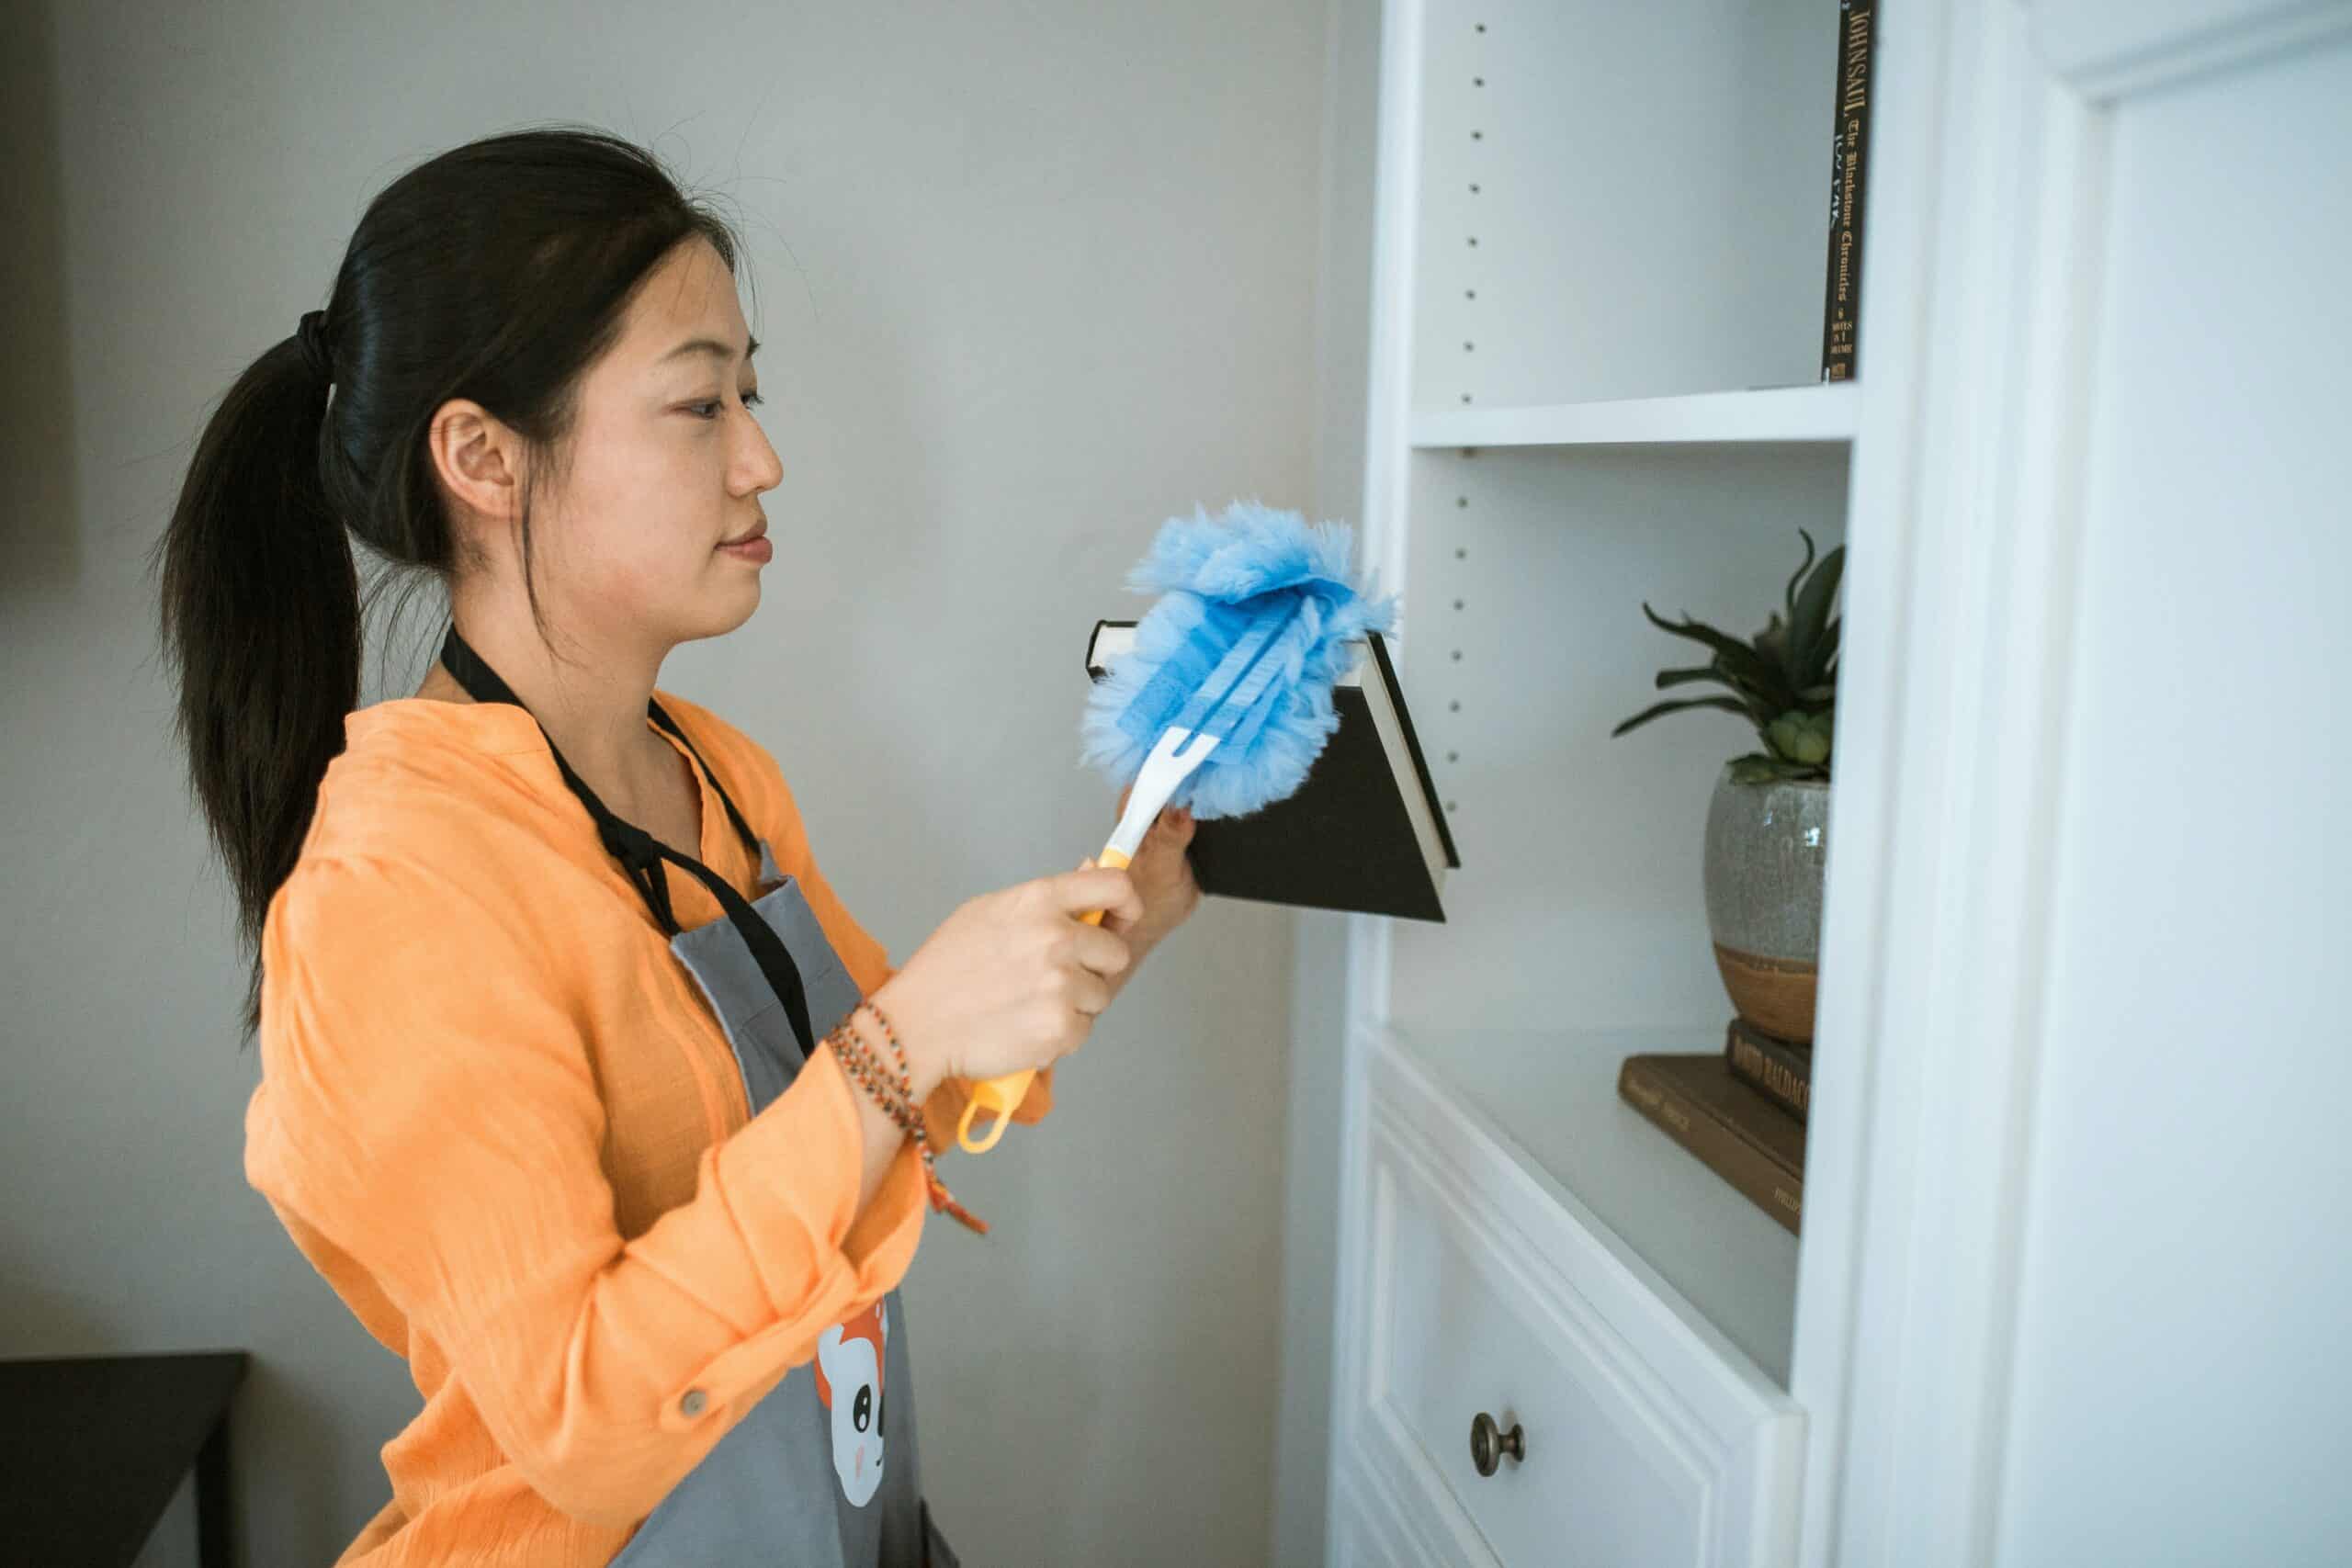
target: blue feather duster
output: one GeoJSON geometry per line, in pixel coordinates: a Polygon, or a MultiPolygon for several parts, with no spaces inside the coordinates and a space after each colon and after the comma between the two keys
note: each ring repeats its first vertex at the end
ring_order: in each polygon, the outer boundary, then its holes
{"type": "Polygon", "coordinates": [[[1169,798],[1201,820],[1250,814],[1296,791],[1339,724],[1330,690],[1358,655],[1353,647],[1369,631],[1392,631],[1398,608],[1395,596],[1374,600],[1360,592],[1349,570],[1353,530],[1344,523],[1306,524],[1299,513],[1238,500],[1213,520],[1198,506],[1193,518],[1169,518],[1126,579],[1131,591],[1160,595],[1138,624],[1134,646],[1091,690],[1081,723],[1081,760],[1130,784],[1162,732],[1178,722],[1219,737],[1219,743],[1169,798]],[[1225,704],[1206,685],[1227,654],[1254,632],[1274,634],[1250,680],[1225,704]]]}
{"type": "MultiPolygon", "coordinates": [[[[1127,581],[1131,590],[1161,595],[1138,623],[1135,646],[1091,691],[1081,726],[1083,758],[1136,788],[1099,863],[1114,868],[1129,865],[1152,820],[1170,805],[1189,806],[1198,820],[1246,815],[1295,792],[1338,725],[1331,690],[1356,655],[1348,643],[1395,625],[1396,599],[1370,601],[1359,593],[1348,572],[1352,530],[1341,524],[1306,525],[1298,513],[1237,501],[1219,517],[1169,518],[1127,581]]],[[[975,1082],[956,1129],[959,1146],[975,1155],[994,1147],[1035,1075],[1026,1070],[975,1082]],[[983,1114],[992,1118],[984,1135],[973,1130],[983,1114]]],[[[1080,917],[1099,924],[1102,910],[1080,917]]]]}

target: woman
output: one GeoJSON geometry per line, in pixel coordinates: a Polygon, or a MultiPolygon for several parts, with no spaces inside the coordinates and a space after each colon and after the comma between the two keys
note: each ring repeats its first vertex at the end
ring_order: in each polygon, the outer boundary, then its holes
{"type": "Polygon", "coordinates": [[[238,893],[265,1077],[248,1107],[246,1169],[304,1253],[375,1336],[410,1361],[424,1409],[383,1451],[393,1496],[340,1561],[372,1564],[818,1563],[907,1565],[953,1561],[922,1505],[899,1296],[928,1205],[954,1207],[932,1169],[977,1077],[1044,1068],[1014,1119],[1034,1123],[1050,1109],[1052,1064],[1077,1047],[1144,954],[1194,907],[1182,815],[1166,814],[1130,870],[1082,866],[968,900],[897,969],[825,883],[778,764],[756,741],[655,682],[671,648],[737,627],[758,607],[776,456],[749,410],[758,400],[730,232],[638,148],[592,130],[544,130],[480,140],[410,171],[375,198],[352,238],[328,304],[242,375],[207,425],[162,547],[163,613],[195,787],[238,893]],[[440,579],[452,610],[440,657],[413,696],[357,709],[361,605],[347,530],[382,556],[440,579]]]}

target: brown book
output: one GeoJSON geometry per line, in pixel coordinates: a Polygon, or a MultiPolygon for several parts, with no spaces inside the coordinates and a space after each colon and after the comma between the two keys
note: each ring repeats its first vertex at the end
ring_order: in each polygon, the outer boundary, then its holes
{"type": "Polygon", "coordinates": [[[1645,1116],[1792,1233],[1800,1230],[1804,1136],[1804,1124],[1756,1089],[1733,1076],[1724,1055],[1707,1053],[1693,1055],[1637,1055],[1627,1057],[1621,1070],[1619,1093],[1645,1116]]]}
{"type": "Polygon", "coordinates": [[[1811,1046],[1772,1035],[1736,1015],[1727,1027],[1725,1053],[1732,1072],[1803,1120],[1808,1112],[1811,1046]]]}

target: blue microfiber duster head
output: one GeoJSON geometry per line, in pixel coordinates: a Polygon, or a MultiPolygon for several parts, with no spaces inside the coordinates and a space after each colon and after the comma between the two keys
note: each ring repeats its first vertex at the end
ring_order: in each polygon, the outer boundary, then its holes
{"type": "Polygon", "coordinates": [[[1135,645],[1091,691],[1081,725],[1082,760],[1103,769],[1122,786],[1133,783],[1161,732],[1179,722],[1222,738],[1169,799],[1202,820],[1246,815],[1295,792],[1338,725],[1331,687],[1351,666],[1366,632],[1393,630],[1397,606],[1394,596],[1374,601],[1359,592],[1348,570],[1353,531],[1344,523],[1306,524],[1299,513],[1237,501],[1219,517],[1169,518],[1126,580],[1131,591],[1161,595],[1137,625],[1135,645]],[[1276,632],[1235,703],[1214,704],[1226,682],[1203,690],[1227,653],[1254,630],[1276,632]]]}

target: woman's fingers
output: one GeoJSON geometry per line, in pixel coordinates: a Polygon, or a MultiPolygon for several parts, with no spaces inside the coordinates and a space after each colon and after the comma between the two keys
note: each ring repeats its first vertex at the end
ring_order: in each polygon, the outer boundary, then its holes
{"type": "Polygon", "coordinates": [[[1053,894],[1060,908],[1075,916],[1100,909],[1133,921],[1142,918],[1143,907],[1129,873],[1124,869],[1091,865],[1091,861],[1080,868],[1054,880],[1053,894]]]}

